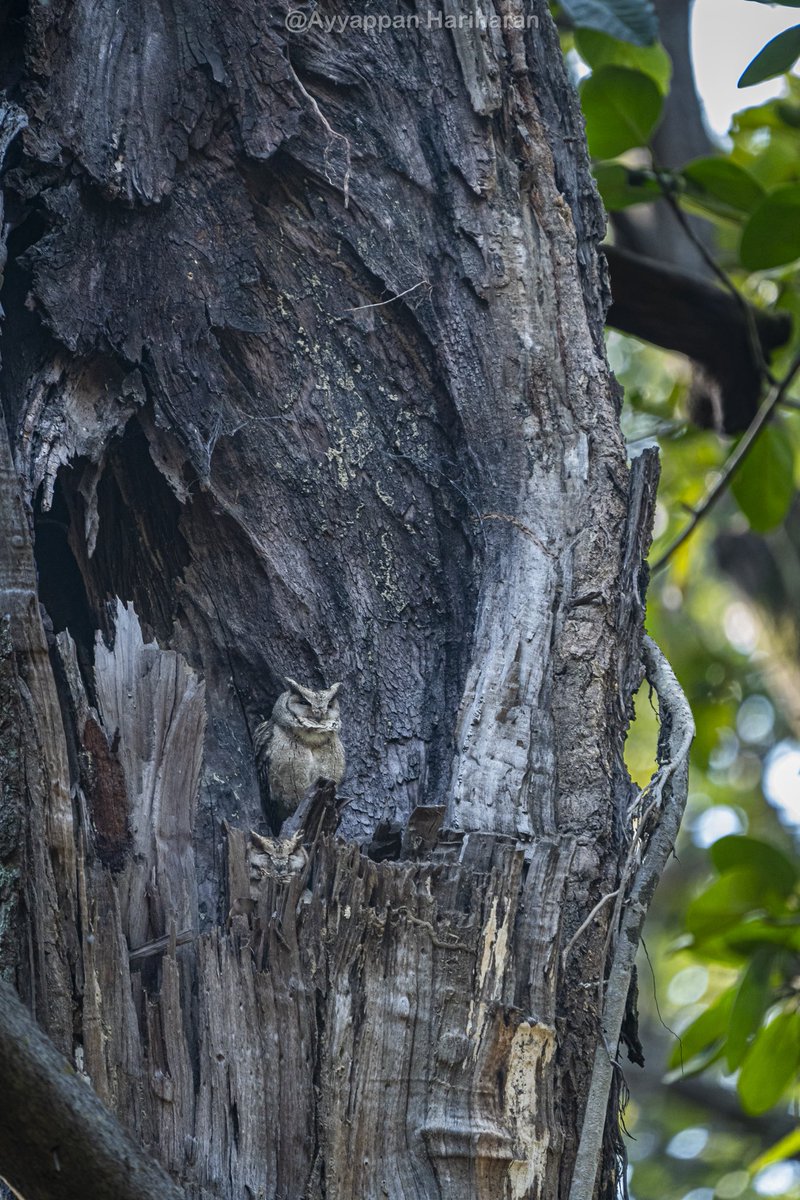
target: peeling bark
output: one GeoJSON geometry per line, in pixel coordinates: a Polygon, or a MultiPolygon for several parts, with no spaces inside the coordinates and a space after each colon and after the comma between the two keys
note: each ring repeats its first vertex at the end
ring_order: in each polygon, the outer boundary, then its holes
{"type": "MultiPolygon", "coordinates": [[[[1,388],[13,455],[3,472],[4,515],[22,538],[24,603],[12,609],[15,666],[28,673],[25,853],[18,879],[36,897],[19,910],[15,981],[46,1028],[136,1140],[158,1158],[190,1197],[548,1198],[568,1194],[600,1024],[609,909],[564,958],[562,952],[602,897],[620,886],[629,838],[631,788],[621,753],[640,667],[645,571],[657,472],[652,454],[628,468],[601,333],[607,286],[596,248],[604,223],[588,170],[581,123],[546,6],[486,8],[495,28],[285,31],[283,7],[50,2],[25,19],[25,70],[15,86],[29,119],[4,177],[10,224],[1,388]],[[273,705],[285,673],[317,686],[340,678],[348,770],[338,798],[316,792],[283,839],[267,826],[258,787],[251,734],[273,705]]],[[[600,1157],[598,1192],[615,1190],[613,1097],[610,1141],[600,1157]]]]}

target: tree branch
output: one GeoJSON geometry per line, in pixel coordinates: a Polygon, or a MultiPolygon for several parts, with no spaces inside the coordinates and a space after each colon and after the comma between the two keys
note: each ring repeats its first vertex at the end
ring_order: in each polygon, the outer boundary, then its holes
{"type": "Polygon", "coordinates": [[[173,1183],[162,1167],[140,1149],[91,1089],[40,1030],[10,985],[0,980],[0,1094],[3,1099],[3,1113],[0,1122],[0,1162],[5,1178],[29,1200],[155,1200],[185,1200],[183,1191],[173,1183]]]}
{"type": "Polygon", "coordinates": [[[712,273],[730,294],[740,310],[746,326],[748,338],[753,355],[759,366],[762,375],[770,384],[775,381],[764,355],[752,309],[732,279],[711,253],[692,227],[691,223],[674,196],[667,173],[654,162],[653,168],[664,198],[689,241],[693,244],[712,273]]]}
{"type": "Polygon", "coordinates": [[[646,676],[658,696],[661,731],[659,739],[659,766],[644,793],[649,801],[648,812],[655,813],[655,821],[620,914],[615,946],[608,976],[602,1013],[601,1036],[598,1042],[570,1192],[568,1200],[592,1200],[607,1116],[609,1094],[615,1065],[611,1056],[618,1045],[633,968],[644,922],[653,894],[674,847],[685,805],[688,787],[688,756],[694,733],[694,722],[686,699],[671,668],[655,642],[645,635],[643,642],[643,656],[646,676]]]}
{"type": "Polygon", "coordinates": [[[745,434],[727,460],[719,478],[693,513],[690,521],[651,568],[653,574],[661,570],[683,543],[687,540],[699,523],[726,490],[733,475],[747,456],[761,431],[765,427],[775,410],[784,400],[784,396],[800,369],[800,353],[793,360],[783,378],[772,386],[765,400],[745,434]]]}
{"type": "Polygon", "coordinates": [[[756,327],[760,350],[755,356],[748,334],[747,319],[738,300],[716,285],[672,266],[611,245],[602,246],[608,263],[613,301],[606,318],[608,325],[661,347],[683,353],[700,366],[719,397],[719,414],[692,413],[695,424],[712,425],[730,434],[747,428],[757,409],[763,378],[761,363],[770,352],[787,341],[791,331],[791,320],[787,313],[770,313],[744,305],[756,327]]]}

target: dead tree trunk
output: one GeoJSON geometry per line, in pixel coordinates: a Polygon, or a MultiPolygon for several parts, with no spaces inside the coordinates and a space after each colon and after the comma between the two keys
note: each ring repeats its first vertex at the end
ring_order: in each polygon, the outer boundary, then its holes
{"type": "MultiPolygon", "coordinates": [[[[2,391],[10,448],[2,469],[4,610],[12,617],[0,683],[10,702],[2,729],[2,965],[42,1026],[136,1140],[158,1158],[190,1198],[487,1200],[612,1195],[617,1173],[612,1065],[639,927],[679,812],[688,722],[655,649],[648,670],[666,709],[661,771],[644,799],[633,792],[622,759],[632,694],[641,679],[644,565],[656,479],[651,457],[628,469],[601,335],[607,289],[596,251],[604,220],[588,172],[582,128],[546,4],[402,6],[369,20],[330,4],[291,15],[279,4],[51,2],[5,5],[7,245],[2,391]],[[288,673],[315,687],[340,678],[348,769],[335,814],[324,788],[294,840],[268,837],[251,741],[288,673]]],[[[55,1164],[48,1181],[24,1175],[10,1180],[35,1197],[67,1195],[55,1164]]]]}

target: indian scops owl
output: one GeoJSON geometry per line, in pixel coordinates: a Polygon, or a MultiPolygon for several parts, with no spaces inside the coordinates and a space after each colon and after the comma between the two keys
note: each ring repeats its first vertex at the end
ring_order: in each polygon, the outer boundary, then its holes
{"type": "Polygon", "coordinates": [[[287,677],[285,681],[287,688],[276,701],[271,718],[259,725],[255,732],[254,742],[260,778],[269,785],[271,819],[276,830],[292,814],[307,791],[318,779],[325,778],[340,784],[345,772],[345,753],[339,734],[341,723],[337,694],[342,684],[336,683],[326,690],[312,690],[287,677]]]}

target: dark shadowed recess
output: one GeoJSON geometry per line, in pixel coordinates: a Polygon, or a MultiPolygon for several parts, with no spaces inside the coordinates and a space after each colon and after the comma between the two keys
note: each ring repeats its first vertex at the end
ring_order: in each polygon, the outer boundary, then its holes
{"type": "Polygon", "coordinates": [[[86,545],[87,503],[79,489],[82,477],[91,465],[79,458],[69,470],[61,470],[50,509],[44,513],[40,494],[35,515],[35,547],[41,599],[54,624],[55,633],[67,628],[77,644],[90,650],[94,635],[86,632],[101,627],[108,642],[113,641],[113,624],[106,606],[115,596],[132,601],[150,637],[168,643],[176,613],[176,583],[189,560],[188,549],[179,529],[180,503],[152,462],[143,431],[134,418],[109,447],[105,468],[96,485],[97,537],[91,557],[86,545]]]}
{"type": "MultiPolygon", "coordinates": [[[[86,659],[95,628],[112,637],[105,605],[115,594],[132,603],[159,645],[181,649],[207,680],[209,715],[199,840],[227,815],[263,825],[250,741],[254,725],[268,714],[286,672],[316,684],[342,678],[350,767],[347,785],[351,834],[366,833],[381,818],[403,819],[421,799],[436,800],[445,786],[453,715],[459,697],[475,598],[471,562],[479,526],[469,453],[429,344],[408,309],[347,313],[387,293],[349,245],[319,245],[310,217],[327,187],[283,154],[275,166],[247,163],[240,171],[228,145],[224,165],[198,159],[180,167],[171,196],[159,206],[122,207],[71,176],[25,162],[12,172],[17,226],[12,234],[6,290],[4,402],[11,431],[56,356],[62,362],[62,382],[99,358],[140,373],[146,402],[120,429],[117,415],[90,407],[109,430],[108,444],[59,467],[51,505],[44,504],[35,461],[26,464],[37,487],[35,521],[42,599],[56,630],[69,629],[86,659]],[[100,286],[83,271],[98,260],[106,265],[100,286]],[[96,545],[87,540],[87,510],[95,505],[96,545]],[[199,264],[206,281],[190,296],[191,277],[199,264]],[[409,622],[421,633],[412,644],[404,634],[409,622]],[[233,278],[227,269],[230,254],[239,259],[233,278]]],[[[54,391],[44,408],[58,427],[62,397],[54,391]]]]}
{"type": "MultiPolygon", "coordinates": [[[[404,823],[416,803],[441,801],[448,782],[451,733],[470,651],[482,541],[481,513],[512,511],[526,466],[513,403],[517,367],[506,330],[490,326],[491,264],[482,245],[488,187],[518,195],[517,169],[487,151],[487,120],[468,108],[455,129],[430,98],[464,86],[453,43],[446,35],[402,55],[389,35],[363,42],[314,33],[286,43],[280,10],[232,16],[214,3],[126,11],[128,42],[108,64],[96,47],[114,42],[115,4],[70,7],[56,0],[30,12],[28,81],[19,98],[32,117],[7,181],[11,198],[13,299],[6,328],[4,401],[12,435],[57,356],[60,374],[40,408],[54,435],[24,462],[34,494],[54,468],[70,520],[67,541],[88,597],[88,624],[104,628],[107,598],[130,599],[161,644],[181,649],[207,679],[209,716],[201,810],[256,821],[260,807],[250,745],[253,728],[269,711],[286,672],[316,685],[340,679],[349,764],[344,832],[365,837],[383,818],[404,823]],[[77,431],[58,459],[68,395],[80,396],[108,441],[86,447],[77,431]],[[120,396],[103,400],[80,380],[102,369],[120,396]],[[129,46],[151,46],[146,90],[129,46]],[[231,754],[241,775],[229,784],[231,754]]],[[[600,235],[598,205],[580,203],[592,185],[575,148],[575,113],[556,108],[554,37],[544,29],[531,43],[543,120],[555,131],[552,146],[559,187],[571,198],[588,309],[598,311],[597,280],[585,246],[600,235]]],[[[40,570],[53,575],[41,542],[40,570]]]]}

